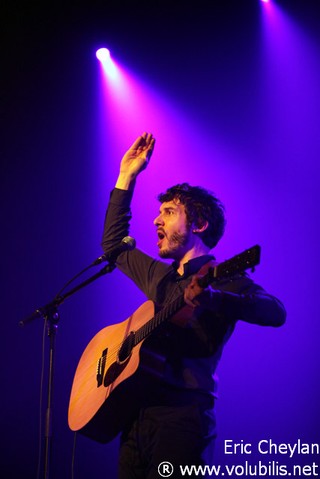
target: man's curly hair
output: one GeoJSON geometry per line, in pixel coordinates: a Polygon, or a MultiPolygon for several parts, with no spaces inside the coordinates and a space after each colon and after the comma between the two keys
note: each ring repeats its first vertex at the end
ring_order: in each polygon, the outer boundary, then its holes
{"type": "Polygon", "coordinates": [[[224,206],[214,194],[199,186],[191,186],[187,183],[181,183],[167,189],[167,191],[158,195],[158,199],[161,203],[178,200],[185,208],[188,224],[190,227],[193,223],[200,229],[207,220],[208,228],[203,232],[199,234],[204,244],[211,248],[215,247],[223,235],[226,223],[224,206]]]}

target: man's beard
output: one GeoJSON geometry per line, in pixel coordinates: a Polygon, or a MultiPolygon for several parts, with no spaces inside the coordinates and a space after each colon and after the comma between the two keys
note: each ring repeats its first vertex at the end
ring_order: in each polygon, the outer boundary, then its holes
{"type": "Polygon", "coordinates": [[[173,233],[168,239],[168,244],[167,248],[159,251],[159,256],[164,259],[168,259],[170,258],[178,260],[184,254],[183,249],[188,243],[189,239],[189,231],[183,233],[173,233]],[[180,255],[179,253],[180,250],[180,255]]]}

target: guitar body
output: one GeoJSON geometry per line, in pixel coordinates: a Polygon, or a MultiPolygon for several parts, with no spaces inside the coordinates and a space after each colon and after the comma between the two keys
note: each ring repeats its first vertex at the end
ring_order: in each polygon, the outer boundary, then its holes
{"type": "Polygon", "coordinates": [[[108,442],[118,434],[130,415],[129,402],[130,381],[127,380],[137,371],[142,341],[133,348],[128,357],[125,353],[121,358],[121,347],[128,336],[145,324],[154,314],[154,305],[152,301],[146,301],[127,319],[120,323],[104,328],[96,334],[88,344],[81,357],[74,378],[69,405],[68,420],[70,429],[79,432],[100,442],[108,442]],[[121,403],[125,403],[123,408],[121,403]]]}

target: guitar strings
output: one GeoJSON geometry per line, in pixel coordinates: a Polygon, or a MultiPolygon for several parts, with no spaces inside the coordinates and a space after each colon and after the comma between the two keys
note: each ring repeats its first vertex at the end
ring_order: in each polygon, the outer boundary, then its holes
{"type": "MultiPolygon", "coordinates": [[[[120,351],[125,342],[129,337],[131,333],[135,333],[135,339],[133,345],[134,347],[138,344],[166,319],[174,314],[184,303],[184,299],[183,295],[181,295],[173,301],[165,305],[163,309],[158,312],[158,313],[139,328],[135,331],[130,331],[128,335],[119,343],[113,345],[111,350],[108,350],[107,361],[112,363],[117,360],[120,351]]],[[[103,357],[99,355],[98,359],[92,362],[92,363],[97,365],[99,360],[103,357]]],[[[92,366],[89,364],[88,368],[92,366]]],[[[106,348],[102,348],[103,351],[106,348]]]]}

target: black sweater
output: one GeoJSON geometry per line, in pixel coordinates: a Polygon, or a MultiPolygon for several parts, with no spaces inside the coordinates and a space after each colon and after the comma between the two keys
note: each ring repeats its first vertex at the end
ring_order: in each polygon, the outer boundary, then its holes
{"type": "MultiPolygon", "coordinates": [[[[158,328],[144,341],[141,351],[140,371],[145,379],[161,385],[161,389],[187,391],[216,395],[216,370],[225,344],[232,333],[238,320],[266,326],[281,326],[285,321],[286,314],[282,303],[250,279],[247,274],[240,274],[226,280],[219,281],[213,285],[213,289],[221,291],[221,299],[219,308],[210,308],[210,304],[192,309],[187,307],[182,310],[185,315],[183,325],[174,319],[166,322],[158,328]]],[[[175,263],[171,265],[152,258],[138,249],[121,253],[115,265],[124,273],[144,292],[147,298],[155,303],[156,311],[183,294],[184,289],[191,279],[192,275],[198,272],[203,265],[213,260],[213,256],[202,256],[188,262],[185,266],[183,277],[176,272],[175,263]]],[[[105,222],[103,237],[103,248],[106,253],[120,243],[123,238],[129,234],[129,222],[131,218],[130,205],[132,192],[114,189],[111,194],[105,222]]]]}

